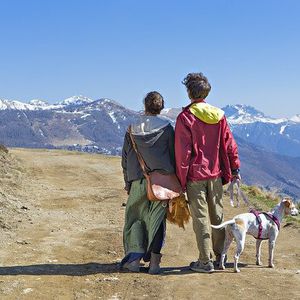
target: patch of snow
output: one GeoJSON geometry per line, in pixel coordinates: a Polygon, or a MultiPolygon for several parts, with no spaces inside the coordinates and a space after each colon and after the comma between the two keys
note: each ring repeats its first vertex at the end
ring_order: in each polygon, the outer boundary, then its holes
{"type": "Polygon", "coordinates": [[[278,132],[282,135],[283,134],[285,129],[287,125],[283,125],[282,127],[281,125],[280,132],[278,132]]]}
{"type": "Polygon", "coordinates": [[[32,99],[34,100],[30,100],[29,103],[30,104],[34,106],[44,107],[49,106],[49,102],[48,104],[46,101],[38,99],[32,99]]]}
{"type": "Polygon", "coordinates": [[[283,123],[287,121],[288,120],[283,118],[279,119],[272,118],[266,117],[259,117],[248,115],[240,115],[242,116],[234,117],[228,117],[227,119],[229,123],[234,125],[247,124],[258,122],[266,123],[279,124],[283,123]]]}
{"type": "Polygon", "coordinates": [[[53,105],[49,105],[45,102],[40,100],[32,100],[28,103],[26,103],[14,100],[0,99],[0,110],[27,110],[31,111],[38,110],[43,110],[58,109],[62,107],[61,105],[56,105],[58,104],[53,105]]]}
{"type": "Polygon", "coordinates": [[[42,130],[40,128],[39,131],[42,137],[43,136],[44,138],[44,134],[42,130]]]}
{"type": "Polygon", "coordinates": [[[290,121],[298,123],[300,123],[300,114],[298,114],[294,116],[290,119],[290,121]]]}
{"type": "Polygon", "coordinates": [[[233,125],[246,124],[257,122],[268,123],[278,124],[283,123],[288,121],[288,119],[284,118],[274,118],[266,116],[261,112],[257,110],[253,107],[245,105],[238,104],[236,105],[229,105],[223,108],[225,112],[228,122],[233,125]]]}
{"type": "Polygon", "coordinates": [[[80,117],[80,118],[84,119],[91,115],[92,114],[85,114],[80,117]]]}
{"type": "Polygon", "coordinates": [[[59,103],[59,104],[64,105],[79,105],[94,102],[94,100],[90,98],[80,95],[78,96],[73,96],[66,99],[60,102],[59,103]]]}
{"type": "Polygon", "coordinates": [[[113,122],[113,123],[117,123],[117,121],[114,115],[114,112],[110,112],[108,113],[111,118],[113,122]]]}

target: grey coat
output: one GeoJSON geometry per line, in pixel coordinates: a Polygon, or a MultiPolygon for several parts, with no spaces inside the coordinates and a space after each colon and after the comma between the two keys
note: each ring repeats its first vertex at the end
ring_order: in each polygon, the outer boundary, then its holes
{"type": "MultiPolygon", "coordinates": [[[[137,145],[138,150],[141,154],[148,168],[152,171],[156,170],[160,172],[168,174],[175,173],[174,134],[174,129],[168,120],[159,116],[148,116],[142,115],[138,121],[131,125],[134,139],[137,145]]],[[[144,178],[141,168],[131,142],[130,137],[128,132],[126,132],[122,151],[122,163],[125,185],[125,189],[129,192],[131,184],[133,181],[144,178]]]]}

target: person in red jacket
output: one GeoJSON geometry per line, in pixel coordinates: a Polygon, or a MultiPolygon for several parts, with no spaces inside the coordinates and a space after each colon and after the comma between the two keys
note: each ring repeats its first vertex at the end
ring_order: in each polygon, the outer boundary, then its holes
{"type": "Polygon", "coordinates": [[[211,89],[210,84],[205,76],[201,73],[189,73],[182,83],[186,86],[188,95],[191,101],[177,117],[175,129],[175,146],[176,172],[182,187],[183,191],[186,191],[193,221],[193,228],[196,235],[197,244],[199,252],[199,257],[197,261],[190,264],[190,268],[194,271],[199,272],[210,273],[214,271],[214,267],[212,259],[212,248],[218,262],[223,248],[225,231],[212,229],[212,235],[209,223],[217,225],[223,222],[223,206],[222,199],[223,189],[222,185],[228,183],[235,176],[239,176],[240,161],[239,161],[237,145],[227,123],[226,118],[222,110],[206,103],[205,99],[208,95],[211,89]]]}

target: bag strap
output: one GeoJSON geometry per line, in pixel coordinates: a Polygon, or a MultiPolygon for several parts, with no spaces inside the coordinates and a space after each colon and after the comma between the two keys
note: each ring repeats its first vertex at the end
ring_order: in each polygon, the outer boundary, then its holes
{"type": "Polygon", "coordinates": [[[149,168],[147,167],[145,162],[140,152],[138,151],[136,143],[133,136],[132,131],[131,124],[128,128],[129,135],[132,143],[133,148],[137,155],[138,160],[142,169],[144,175],[147,176],[148,176],[149,170],[149,168]]]}

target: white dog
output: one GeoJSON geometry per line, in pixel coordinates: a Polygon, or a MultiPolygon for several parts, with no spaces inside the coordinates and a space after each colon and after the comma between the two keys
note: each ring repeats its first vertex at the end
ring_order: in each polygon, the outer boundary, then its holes
{"type": "Polygon", "coordinates": [[[246,234],[250,234],[257,239],[256,244],[256,264],[261,265],[260,255],[261,257],[261,243],[263,239],[269,239],[269,267],[274,267],[273,261],[273,257],[275,242],[279,232],[280,223],[285,215],[297,215],[299,212],[291,200],[287,198],[285,198],[268,213],[259,213],[255,211],[247,213],[240,214],[236,216],[231,220],[225,222],[217,226],[211,225],[213,228],[218,229],[225,227],[225,237],[224,248],[221,256],[219,268],[221,269],[225,269],[224,262],[225,256],[233,239],[235,239],[237,246],[237,250],[234,259],[234,271],[239,273],[238,264],[239,258],[244,248],[246,234]]]}

